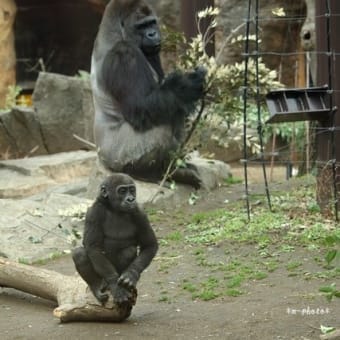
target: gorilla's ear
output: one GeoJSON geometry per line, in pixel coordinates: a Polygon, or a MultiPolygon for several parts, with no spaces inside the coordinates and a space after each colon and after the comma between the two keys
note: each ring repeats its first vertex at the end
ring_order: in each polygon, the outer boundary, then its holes
{"type": "Polygon", "coordinates": [[[100,189],[100,193],[101,197],[106,198],[108,198],[108,193],[105,185],[101,185],[100,189]]]}

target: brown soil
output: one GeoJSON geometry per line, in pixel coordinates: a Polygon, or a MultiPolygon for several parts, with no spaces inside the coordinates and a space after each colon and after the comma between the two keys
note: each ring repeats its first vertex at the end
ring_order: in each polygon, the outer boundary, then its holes
{"type": "MultiPolygon", "coordinates": [[[[335,281],[327,279],[307,279],[309,275],[322,270],[322,265],[314,258],[322,258],[323,254],[316,250],[312,252],[297,246],[293,252],[280,252],[277,258],[278,267],[262,279],[253,279],[245,281],[239,288],[243,294],[235,297],[226,295],[207,301],[192,298],[192,294],[183,288],[184,282],[191,282],[197,285],[211,277],[217,278],[220,283],[228,279],[226,272],[213,271],[209,265],[198,264],[196,254],[199,247],[180,241],[172,241],[167,244],[162,243],[157,257],[142,277],[138,287],[138,300],[130,318],[121,324],[99,323],[80,323],[60,324],[52,314],[54,303],[7,288],[0,289],[0,339],[103,339],[107,338],[124,339],[267,339],[320,339],[320,325],[340,327],[340,298],[329,302],[319,292],[319,287],[335,281]],[[294,269],[289,271],[286,264],[294,261],[301,264],[294,269]]],[[[202,211],[228,206],[225,199],[230,200],[241,198],[245,189],[241,183],[215,191],[198,200],[195,206],[185,205],[163,209],[162,213],[158,212],[154,228],[160,240],[175,231],[184,231],[186,221],[193,212],[202,211]]],[[[228,263],[239,260],[251,264],[259,255],[256,245],[235,243],[226,241],[217,245],[201,246],[209,260],[228,263]]],[[[74,274],[74,267],[70,257],[66,256],[43,266],[65,274],[74,274]]],[[[299,184],[298,180],[285,181],[285,168],[280,168],[276,173],[274,189],[286,190],[299,184]]],[[[264,190],[261,171],[257,169],[254,173],[250,172],[250,191],[255,192],[264,190]]],[[[243,177],[243,169],[239,167],[232,172],[238,177],[243,177]]],[[[272,254],[277,249],[273,245],[272,254]]]]}

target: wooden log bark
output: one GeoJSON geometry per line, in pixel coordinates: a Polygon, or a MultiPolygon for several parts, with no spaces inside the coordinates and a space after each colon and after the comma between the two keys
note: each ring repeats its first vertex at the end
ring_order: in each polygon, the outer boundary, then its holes
{"type": "Polygon", "coordinates": [[[129,317],[132,309],[132,305],[120,306],[115,305],[111,298],[105,306],[100,305],[95,298],[84,281],[78,276],[72,276],[64,275],[54,271],[48,270],[33,266],[17,263],[4,258],[0,258],[0,286],[14,288],[21,291],[53,301],[58,302],[58,307],[54,309],[53,314],[60,319],[60,322],[85,321],[97,321],[120,322],[129,317]]]}
{"type": "Polygon", "coordinates": [[[15,84],[15,78],[16,56],[14,42],[14,37],[13,26],[15,18],[16,12],[16,5],[14,0],[1,0],[0,3],[0,76],[0,108],[4,106],[6,97],[8,91],[8,87],[15,84]]]}

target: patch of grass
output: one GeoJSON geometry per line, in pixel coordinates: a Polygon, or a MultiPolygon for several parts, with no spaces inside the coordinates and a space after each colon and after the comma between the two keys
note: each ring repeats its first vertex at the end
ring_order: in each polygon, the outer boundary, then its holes
{"type": "Polygon", "coordinates": [[[18,259],[18,262],[22,264],[35,265],[43,265],[49,262],[49,261],[58,259],[63,256],[66,256],[66,252],[58,251],[51,253],[47,256],[49,257],[33,260],[33,261],[23,257],[18,259]]]}
{"type": "Polygon", "coordinates": [[[244,281],[244,277],[239,275],[237,275],[233,277],[227,281],[226,287],[230,289],[231,288],[240,287],[242,282],[244,281]]]}
{"type": "Polygon", "coordinates": [[[170,303],[170,299],[169,296],[165,295],[161,295],[158,300],[159,302],[163,302],[170,303]]]}
{"type": "Polygon", "coordinates": [[[158,240],[159,246],[164,247],[168,246],[169,245],[169,241],[165,239],[160,239],[158,240]]]}
{"type": "MultiPolygon", "coordinates": [[[[182,287],[185,290],[192,293],[192,299],[200,299],[205,301],[217,298],[223,295],[237,296],[244,292],[240,289],[243,283],[248,280],[260,280],[265,278],[269,275],[266,269],[269,265],[265,265],[261,262],[257,262],[253,260],[245,259],[235,259],[227,263],[217,262],[210,262],[206,257],[204,262],[208,263],[210,273],[214,273],[215,276],[211,276],[206,280],[202,282],[192,281],[184,281],[182,287]],[[223,277],[220,276],[223,272],[223,277]]],[[[197,252],[198,256],[203,257],[208,255],[200,250],[197,252]]]]}
{"type": "Polygon", "coordinates": [[[181,232],[179,231],[175,231],[169,234],[166,237],[165,236],[166,240],[173,241],[181,241],[183,237],[181,232]]]}
{"type": "Polygon", "coordinates": [[[196,249],[194,252],[194,254],[197,265],[205,267],[209,267],[213,266],[209,262],[206,255],[205,250],[201,249],[196,249]]]}
{"type": "Polygon", "coordinates": [[[202,299],[200,300],[207,301],[212,300],[220,296],[221,294],[216,292],[216,291],[209,289],[203,289],[203,290],[198,293],[199,294],[194,294],[194,297],[197,298],[202,299]]]}
{"type": "Polygon", "coordinates": [[[262,271],[255,271],[252,276],[252,278],[256,280],[260,280],[264,279],[268,277],[268,274],[262,271]]]}
{"type": "Polygon", "coordinates": [[[280,251],[288,253],[289,252],[293,252],[295,249],[295,247],[291,245],[287,244],[282,244],[280,247],[280,251]]]}
{"type": "Polygon", "coordinates": [[[266,261],[262,262],[263,265],[265,269],[269,272],[274,272],[278,267],[278,260],[269,260],[271,261],[266,261]]]}
{"type": "Polygon", "coordinates": [[[22,264],[26,264],[28,265],[32,263],[31,261],[25,258],[21,257],[19,258],[18,259],[18,263],[22,264]]]}
{"type": "MultiPolygon", "coordinates": [[[[189,271],[187,280],[181,283],[182,292],[190,293],[193,299],[209,300],[224,296],[238,296],[245,293],[243,286],[248,280],[261,280],[267,278],[269,274],[279,268],[286,269],[286,276],[294,276],[298,275],[306,279],[339,279],[340,273],[336,261],[339,254],[340,234],[340,228],[333,221],[328,221],[320,214],[311,197],[315,197],[315,192],[307,187],[303,188],[293,192],[282,192],[272,194],[273,211],[269,211],[266,204],[252,204],[251,218],[249,222],[244,211],[244,202],[233,202],[228,205],[228,210],[222,209],[206,212],[200,212],[190,217],[186,215],[182,217],[191,222],[187,225],[172,231],[161,241],[172,247],[185,247],[192,250],[187,254],[182,253],[183,257],[190,256],[198,277],[191,278],[189,271]],[[326,256],[313,264],[327,270],[316,272],[303,270],[304,262],[288,254],[302,249],[311,252],[311,259],[315,258],[315,251],[326,256]],[[291,256],[293,260],[285,260],[291,256]]],[[[161,265],[160,271],[168,271],[170,266],[176,265],[178,261],[166,258],[160,261],[161,265]]],[[[264,195],[251,196],[251,202],[266,202],[264,195]]]]}
{"type": "Polygon", "coordinates": [[[198,298],[204,301],[208,301],[216,298],[220,296],[222,292],[219,292],[219,281],[217,278],[213,277],[209,277],[206,281],[201,282],[200,287],[200,289],[196,291],[193,295],[193,298],[198,298]]]}
{"type": "Polygon", "coordinates": [[[196,285],[190,282],[187,282],[185,281],[182,286],[183,289],[191,293],[197,292],[198,289],[196,285]]]}
{"type": "Polygon", "coordinates": [[[236,177],[232,176],[230,176],[225,179],[224,180],[224,184],[228,185],[229,187],[229,185],[238,184],[243,182],[243,179],[241,178],[236,177]]]}
{"type": "Polygon", "coordinates": [[[231,261],[226,264],[220,265],[222,270],[227,271],[235,271],[240,269],[242,263],[238,260],[237,261],[236,259],[231,261]]]}
{"type": "Polygon", "coordinates": [[[164,273],[168,273],[168,270],[172,267],[176,265],[177,265],[178,261],[181,256],[180,254],[179,256],[174,254],[173,255],[167,256],[162,256],[158,257],[159,266],[158,267],[158,271],[164,273]]]}
{"type": "Polygon", "coordinates": [[[279,216],[265,210],[261,211],[261,214],[254,214],[250,224],[246,219],[245,215],[241,214],[238,209],[231,209],[227,211],[224,208],[207,213],[200,213],[193,216],[192,221],[187,227],[188,234],[185,239],[187,242],[195,244],[211,244],[219,242],[223,240],[231,240],[254,243],[254,242],[263,244],[273,243],[275,234],[281,234],[281,226],[283,223],[283,216],[279,216]]]}
{"type": "MultiPolygon", "coordinates": [[[[267,246],[270,244],[281,244],[281,251],[286,252],[294,251],[295,247],[302,245],[312,250],[325,245],[340,243],[340,228],[334,225],[334,220],[326,220],[315,207],[314,198],[315,193],[304,187],[289,193],[279,193],[279,195],[273,197],[273,211],[269,211],[268,207],[256,206],[252,212],[250,222],[246,219],[239,202],[228,205],[228,210],[222,209],[206,212],[201,212],[193,216],[190,223],[186,228],[187,236],[186,234],[185,241],[191,244],[198,244],[205,245],[218,243],[227,240],[257,244],[261,256],[268,256],[267,246]]],[[[257,201],[260,199],[258,194],[257,201]]]]}
{"type": "Polygon", "coordinates": [[[286,270],[291,271],[293,271],[298,268],[301,267],[302,263],[298,261],[291,261],[293,262],[289,262],[286,266],[286,270]]]}
{"type": "Polygon", "coordinates": [[[330,301],[335,297],[340,298],[340,290],[337,289],[335,283],[333,283],[327,286],[320,287],[319,291],[323,293],[329,302],[330,301]]]}
{"type": "Polygon", "coordinates": [[[225,295],[227,296],[236,297],[241,295],[244,293],[240,290],[236,289],[228,289],[225,291],[225,295]]]}
{"type": "Polygon", "coordinates": [[[323,279],[327,280],[332,279],[340,279],[340,268],[333,268],[333,269],[322,271],[316,272],[311,274],[313,278],[323,279]]]}
{"type": "Polygon", "coordinates": [[[183,282],[181,286],[183,290],[187,291],[187,292],[191,293],[192,299],[199,299],[204,301],[208,301],[216,298],[222,295],[222,282],[220,282],[218,278],[214,277],[210,277],[204,281],[202,281],[198,283],[194,283],[190,281],[186,280],[183,280],[183,282]]]}

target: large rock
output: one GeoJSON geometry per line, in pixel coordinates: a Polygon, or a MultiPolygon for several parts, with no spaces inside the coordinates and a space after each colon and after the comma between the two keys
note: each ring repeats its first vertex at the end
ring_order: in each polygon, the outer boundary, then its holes
{"type": "MultiPolygon", "coordinates": [[[[174,203],[183,202],[186,198],[194,189],[190,186],[177,183],[175,189],[171,190],[164,187],[161,188],[158,184],[151,183],[135,180],[137,188],[137,197],[138,203],[143,205],[156,203],[161,205],[162,203],[170,200],[174,203]]],[[[194,153],[188,162],[196,167],[202,182],[202,189],[210,191],[215,189],[222,185],[225,179],[231,176],[230,166],[222,161],[201,158],[199,155],[194,153]]],[[[86,196],[91,199],[93,199],[97,196],[100,183],[108,176],[112,174],[112,172],[103,166],[101,162],[97,159],[90,175],[86,196]]]]}
{"type": "MultiPolygon", "coordinates": [[[[52,187],[56,187],[63,183],[69,183],[76,182],[76,187],[85,180],[87,186],[87,180],[96,158],[96,152],[74,151],[75,152],[60,153],[52,155],[40,156],[30,158],[0,161],[0,198],[20,198],[38,194],[52,187]]],[[[73,185],[70,190],[75,190],[73,185]]]]}
{"type": "Polygon", "coordinates": [[[15,158],[24,157],[32,154],[37,155],[46,154],[47,151],[42,138],[40,126],[35,116],[33,109],[20,107],[15,107],[10,111],[0,112],[0,153],[10,158],[15,158]]]}
{"type": "Polygon", "coordinates": [[[89,149],[88,145],[76,139],[74,135],[78,136],[89,142],[93,142],[93,124],[94,110],[92,98],[92,93],[89,80],[49,73],[40,73],[33,94],[33,102],[35,109],[37,119],[40,123],[42,135],[48,153],[53,153],[83,149],[89,149]]]}
{"type": "Polygon", "coordinates": [[[202,188],[209,191],[217,188],[223,184],[225,180],[231,176],[231,171],[230,166],[222,161],[213,159],[208,159],[200,157],[197,153],[193,153],[188,163],[194,165],[197,169],[200,177],[202,181],[202,188]]]}
{"type": "Polygon", "coordinates": [[[43,201],[37,201],[29,199],[16,200],[12,199],[0,199],[0,234],[1,252],[11,259],[17,261],[30,263],[39,260],[52,258],[65,252],[69,252],[74,246],[81,243],[81,237],[83,225],[83,217],[91,201],[81,198],[69,195],[57,194],[48,195],[43,201]]]}

